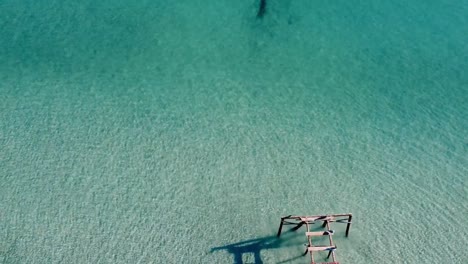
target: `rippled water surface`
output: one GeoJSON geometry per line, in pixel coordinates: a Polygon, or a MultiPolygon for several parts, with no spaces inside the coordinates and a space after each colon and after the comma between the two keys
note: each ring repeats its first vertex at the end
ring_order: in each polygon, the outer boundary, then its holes
{"type": "Polygon", "coordinates": [[[340,263],[465,263],[468,259],[467,246],[468,104],[468,4],[467,0],[362,1],[268,0],[263,18],[257,18],[259,0],[175,1],[67,1],[0,0],[0,263],[307,263],[308,258],[303,256],[304,230],[275,239],[280,217],[289,214],[309,215],[353,212],[354,218],[349,239],[340,233],[335,236],[340,263]]]}

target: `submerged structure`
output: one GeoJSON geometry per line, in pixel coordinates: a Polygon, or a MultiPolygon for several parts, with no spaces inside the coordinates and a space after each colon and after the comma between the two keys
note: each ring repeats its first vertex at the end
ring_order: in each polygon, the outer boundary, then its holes
{"type": "Polygon", "coordinates": [[[328,252],[328,258],[332,257],[333,262],[326,262],[329,264],[340,264],[337,261],[335,252],[337,248],[333,241],[332,237],[335,232],[331,228],[331,223],[343,223],[347,224],[346,231],[346,237],[348,237],[351,225],[352,214],[332,214],[328,215],[306,216],[296,216],[290,215],[281,218],[280,226],[276,237],[280,237],[282,231],[283,225],[296,225],[291,229],[297,230],[304,226],[307,228],[305,233],[307,240],[306,248],[304,254],[305,255],[309,252],[311,259],[311,264],[318,264],[314,258],[314,252],[323,251],[328,252]],[[328,236],[329,240],[329,245],[315,245],[312,241],[312,237],[316,237],[318,236],[328,236]],[[323,231],[311,231],[311,224],[321,223],[323,228],[327,229],[323,231]]]}

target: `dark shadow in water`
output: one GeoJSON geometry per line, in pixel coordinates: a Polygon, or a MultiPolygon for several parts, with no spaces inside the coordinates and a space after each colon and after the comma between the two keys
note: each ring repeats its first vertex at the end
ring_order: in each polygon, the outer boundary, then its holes
{"type": "Polygon", "coordinates": [[[260,0],[259,5],[259,7],[257,13],[257,18],[263,18],[264,14],[265,15],[267,4],[267,0],[260,0]]]}
{"type": "MultiPolygon", "coordinates": [[[[294,246],[298,246],[304,244],[294,239],[294,234],[293,230],[288,232],[284,232],[279,238],[275,235],[269,236],[246,240],[239,242],[218,247],[211,248],[211,252],[222,250],[225,250],[234,255],[234,264],[248,264],[243,262],[242,257],[245,254],[250,254],[254,256],[254,261],[248,263],[257,264],[263,264],[260,253],[263,250],[273,249],[277,248],[294,246]]],[[[298,256],[291,259],[285,260],[279,263],[286,263],[302,256],[298,256]]]]}

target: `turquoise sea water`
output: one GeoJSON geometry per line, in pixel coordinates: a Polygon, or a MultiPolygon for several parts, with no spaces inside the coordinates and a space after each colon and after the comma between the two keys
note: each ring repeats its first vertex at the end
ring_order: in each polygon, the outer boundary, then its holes
{"type": "Polygon", "coordinates": [[[56,1],[0,0],[0,263],[308,263],[309,257],[300,257],[305,241],[302,231],[275,239],[280,217],[289,214],[309,215],[353,212],[354,218],[349,238],[336,234],[337,256],[342,263],[468,263],[468,184],[468,0],[361,1],[269,0],[264,19],[256,19],[258,2],[249,0],[171,1],[56,1]]]}

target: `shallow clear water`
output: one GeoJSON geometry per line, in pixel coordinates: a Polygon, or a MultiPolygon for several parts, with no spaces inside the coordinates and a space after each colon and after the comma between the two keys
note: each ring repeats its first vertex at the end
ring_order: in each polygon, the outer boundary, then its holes
{"type": "Polygon", "coordinates": [[[0,263],[235,263],[307,263],[308,257],[300,257],[305,242],[302,231],[274,239],[281,215],[294,214],[354,213],[350,237],[335,235],[340,263],[464,263],[468,260],[467,246],[468,104],[468,2],[455,0],[398,1],[269,1],[264,19],[256,19],[257,1],[172,1],[53,1],[2,1],[0,10],[0,263]]]}

